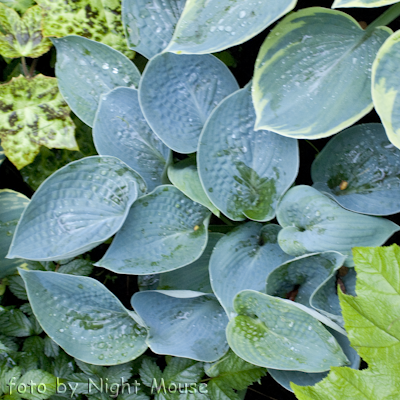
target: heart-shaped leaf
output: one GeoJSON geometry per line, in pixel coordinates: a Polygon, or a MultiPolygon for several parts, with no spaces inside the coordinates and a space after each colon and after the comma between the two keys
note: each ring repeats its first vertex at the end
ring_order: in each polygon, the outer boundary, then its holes
{"type": "Polygon", "coordinates": [[[140,84],[139,97],[143,113],[153,130],[167,146],[175,151],[186,154],[196,151],[200,134],[204,124],[214,108],[228,95],[239,89],[237,82],[230,71],[222,62],[212,55],[177,55],[169,53],[163,53],[156,56],[147,64],[140,84]]]}
{"type": "Polygon", "coordinates": [[[279,223],[283,228],[279,234],[278,239],[279,244],[286,253],[297,256],[307,253],[320,252],[333,250],[350,256],[352,248],[358,246],[380,246],[394,233],[400,230],[398,225],[386,219],[358,214],[344,209],[335,202],[312,187],[301,185],[290,189],[283,198],[277,208],[277,218],[279,223]]]}
{"type": "Polygon", "coordinates": [[[372,102],[370,85],[372,64],[380,47],[392,31],[386,27],[379,27],[370,32],[364,31],[356,20],[343,12],[316,7],[312,7],[290,14],[272,30],[262,46],[256,62],[253,87],[253,98],[257,116],[256,129],[268,129],[286,136],[298,138],[320,138],[330,136],[353,124],[372,109],[372,102]]]}
{"type": "Polygon", "coordinates": [[[212,294],[187,291],[146,291],[135,293],[131,300],[132,306],[146,324],[149,330],[147,342],[152,351],[158,354],[166,354],[181,357],[189,358],[200,361],[213,362],[223,356],[228,350],[225,333],[225,329],[228,321],[227,317],[219,303],[212,294]]]}
{"type": "Polygon", "coordinates": [[[0,279],[15,272],[16,268],[26,261],[19,259],[10,260],[5,258],[11,243],[15,228],[23,211],[29,203],[29,199],[22,194],[11,190],[6,189],[4,190],[0,190],[0,279]]]}
{"type": "Polygon", "coordinates": [[[389,139],[396,147],[400,148],[400,78],[398,72],[398,67],[400,60],[400,29],[389,37],[380,49],[377,55],[372,68],[372,95],[375,108],[381,119],[389,139]]]}
{"type": "Polygon", "coordinates": [[[27,271],[20,269],[20,273],[25,283],[29,299],[33,312],[46,333],[70,355],[87,363],[98,365],[108,365],[121,364],[136,358],[142,354],[147,348],[145,341],[147,333],[145,329],[136,323],[129,312],[112,293],[99,282],[92,278],[40,271],[27,271]]]}
{"type": "Polygon", "coordinates": [[[212,254],[210,261],[210,275],[212,287],[215,294],[230,318],[236,315],[233,305],[234,297],[241,291],[245,289],[250,289],[258,291],[265,291],[265,282],[268,275],[277,267],[282,263],[291,258],[281,250],[277,242],[277,237],[281,228],[277,225],[270,224],[264,226],[254,222],[249,222],[236,228],[221,239],[216,246],[212,254]]]}
{"type": "Polygon", "coordinates": [[[93,140],[99,154],[118,157],[141,175],[146,182],[149,191],[162,184],[162,177],[171,156],[171,152],[152,131],[148,125],[140,109],[137,90],[133,88],[124,88],[120,87],[101,97],[100,102],[93,125],[93,140]]]}
{"type": "Polygon", "coordinates": [[[331,366],[340,366],[350,363],[336,340],[323,326],[317,319],[295,306],[293,302],[250,290],[241,291],[235,298],[234,303],[235,310],[239,315],[230,321],[227,328],[227,334],[228,344],[237,355],[250,363],[264,367],[285,370],[297,370],[305,372],[321,372],[329,370],[331,366]]]}
{"type": "Polygon", "coordinates": [[[122,4],[122,17],[129,47],[149,59],[160,53],[165,49],[172,37],[175,26],[179,19],[185,4],[185,0],[167,0],[160,2],[153,0],[125,0],[122,4]]]}
{"type": "Polygon", "coordinates": [[[286,262],[278,267],[268,275],[266,286],[266,293],[273,296],[278,296],[282,298],[287,298],[287,294],[291,292],[295,289],[296,293],[292,300],[311,308],[310,299],[314,292],[320,288],[343,264],[346,257],[339,253],[331,251],[331,252],[318,253],[302,256],[286,262]]]}
{"type": "Polygon", "coordinates": [[[390,143],[381,124],[372,123],[355,126],[345,130],[331,139],[314,161],[312,167],[312,177],[315,188],[337,201],[342,207],[359,213],[377,215],[390,215],[400,211],[400,182],[398,178],[398,173],[400,166],[400,150],[390,143]]]}
{"type": "Polygon", "coordinates": [[[187,196],[194,201],[204,205],[219,218],[220,212],[211,202],[204,191],[198,173],[195,159],[191,157],[170,166],[168,169],[168,177],[173,184],[187,196]]]}
{"type": "Polygon", "coordinates": [[[76,115],[89,126],[93,126],[93,123],[101,94],[106,93],[119,86],[128,87],[139,87],[140,74],[136,66],[125,56],[121,53],[104,44],[78,36],[71,35],[58,39],[52,39],[57,51],[56,75],[58,79],[58,84],[62,95],[76,115]]]}
{"type": "Polygon", "coordinates": [[[20,219],[7,258],[14,258],[18,257],[34,260],[58,260],[76,256],[85,252],[95,247],[113,235],[119,230],[126,218],[132,203],[145,192],[146,187],[141,177],[122,162],[114,157],[102,156],[93,156],[73,162],[60,169],[46,180],[35,193],[20,219]]]}
{"type": "Polygon", "coordinates": [[[332,8],[338,8],[359,7],[369,8],[376,7],[380,7],[396,3],[399,1],[397,0],[335,0],[332,6],[332,8]]]}
{"type": "Polygon", "coordinates": [[[104,256],[96,265],[109,269],[118,273],[141,275],[170,271],[192,263],[200,257],[207,244],[207,230],[210,213],[206,208],[184,196],[178,189],[171,185],[158,186],[151,194],[141,198],[133,205],[123,226],[118,233],[104,256]]]}
{"type": "Polygon", "coordinates": [[[297,175],[299,166],[297,141],[268,131],[254,131],[255,113],[251,98],[251,87],[249,85],[225,99],[214,111],[207,122],[200,138],[198,156],[198,166],[200,178],[207,195],[215,206],[231,219],[238,221],[248,218],[259,221],[267,221],[274,218],[276,205],[279,199],[294,181],[297,175]]]}
{"type": "Polygon", "coordinates": [[[187,0],[181,17],[178,23],[171,42],[166,50],[170,52],[192,54],[214,53],[242,43],[252,38],[295,7],[297,0],[261,0],[257,2],[242,1],[234,2],[230,0],[210,1],[187,0]]]}

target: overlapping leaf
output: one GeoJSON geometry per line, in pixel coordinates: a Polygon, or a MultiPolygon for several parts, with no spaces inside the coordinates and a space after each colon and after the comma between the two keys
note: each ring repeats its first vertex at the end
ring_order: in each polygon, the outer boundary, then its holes
{"type": "Polygon", "coordinates": [[[244,290],[235,297],[234,304],[235,310],[239,315],[230,321],[227,328],[227,337],[229,345],[238,356],[253,364],[269,368],[288,370],[297,370],[305,372],[322,372],[328,370],[332,366],[340,366],[350,363],[336,340],[323,326],[319,321],[308,313],[295,306],[291,301],[282,299],[251,290],[244,290]]]}
{"type": "Polygon", "coordinates": [[[371,81],[370,72],[375,57],[380,47],[392,31],[386,27],[379,27],[369,32],[362,29],[356,20],[343,12],[316,7],[298,11],[289,15],[273,29],[262,46],[256,62],[253,87],[253,98],[257,116],[256,129],[268,129],[286,136],[298,138],[320,138],[330,136],[353,124],[372,109],[372,102],[370,86],[371,81]]]}
{"type": "Polygon", "coordinates": [[[6,158],[5,153],[2,147],[0,145],[0,167],[1,165],[5,159],[6,158]]]}
{"type": "Polygon", "coordinates": [[[397,0],[335,0],[332,6],[332,8],[338,8],[359,7],[371,8],[374,7],[380,7],[396,3],[399,1],[397,0]]]}
{"type": "Polygon", "coordinates": [[[126,221],[104,256],[96,265],[106,268],[119,273],[142,275],[170,271],[187,265],[197,260],[203,252],[207,243],[207,233],[208,221],[211,213],[204,207],[190,200],[171,184],[158,187],[150,194],[139,199],[132,207],[126,221]]]}
{"type": "Polygon", "coordinates": [[[277,242],[277,237],[281,228],[276,225],[263,225],[253,222],[249,222],[236,228],[219,241],[212,254],[210,261],[210,275],[212,287],[214,292],[230,318],[236,315],[233,304],[234,297],[241,291],[245,289],[250,289],[258,291],[265,291],[265,282],[268,275],[283,262],[287,261],[290,257],[281,250],[277,242]]]}
{"type": "Polygon", "coordinates": [[[200,138],[198,156],[198,167],[200,179],[207,194],[214,205],[232,220],[242,220],[248,218],[259,221],[267,221],[274,218],[276,205],[280,198],[293,182],[298,172],[298,148],[297,141],[268,131],[254,131],[255,113],[251,98],[251,87],[249,85],[227,98],[216,108],[207,122],[200,138]]]}
{"type": "Polygon", "coordinates": [[[131,300],[132,306],[143,320],[149,329],[147,343],[153,352],[160,354],[166,354],[193,359],[194,360],[211,362],[219,359],[228,349],[225,334],[225,330],[228,319],[221,306],[212,294],[206,294],[198,292],[184,291],[146,291],[135,293],[131,300]]]}
{"type": "Polygon", "coordinates": [[[73,162],[60,169],[45,181],[35,193],[19,222],[7,257],[12,258],[20,257],[33,260],[55,260],[64,259],[78,255],[93,248],[115,234],[121,227],[133,202],[145,192],[146,188],[142,178],[125,164],[114,157],[100,156],[94,156],[73,162]]]}
{"type": "Polygon", "coordinates": [[[228,95],[239,89],[237,82],[227,67],[213,55],[177,55],[170,53],[163,53],[153,58],[147,65],[140,84],[139,95],[141,107],[144,115],[152,129],[169,148],[181,153],[191,153],[196,151],[200,134],[204,124],[215,107],[228,95]]]}
{"type": "Polygon", "coordinates": [[[387,215],[396,213],[400,211],[400,182],[398,178],[398,173],[400,166],[400,150],[390,143],[381,124],[371,123],[356,126],[349,128],[332,138],[317,157],[312,166],[312,178],[314,182],[314,187],[335,200],[343,207],[349,210],[365,214],[380,215],[387,215]]]}
{"type": "Polygon", "coordinates": [[[135,65],[121,53],[103,44],[81,37],[74,35],[52,40],[57,50],[56,74],[60,90],[66,101],[77,116],[88,125],[92,126],[95,115],[101,95],[106,93],[119,86],[128,87],[139,87],[140,74],[135,65]]]}
{"type": "Polygon", "coordinates": [[[42,14],[40,7],[35,6],[28,9],[21,18],[17,12],[0,3],[0,54],[4,57],[14,58],[25,57],[37,58],[48,51],[51,46],[51,41],[43,37],[41,28],[42,14]]]}
{"type": "Polygon", "coordinates": [[[20,76],[0,86],[0,132],[1,144],[7,157],[19,169],[32,162],[38,152],[41,145],[51,148],[65,148],[71,150],[78,150],[74,134],[75,127],[69,115],[70,111],[58,90],[56,79],[44,76],[40,74],[31,79],[20,76]]]}
{"type": "Polygon", "coordinates": [[[102,365],[109,365],[120,364],[131,360],[142,354],[147,348],[145,342],[146,330],[135,322],[117,298],[95,279],[55,273],[56,272],[31,271],[19,270],[26,286],[30,303],[34,313],[47,334],[68,353],[78,359],[91,364],[102,365]]]}
{"type": "Polygon", "coordinates": [[[186,0],[168,0],[160,2],[156,0],[125,0],[122,5],[122,17],[128,43],[128,46],[149,59],[162,52],[167,46],[172,37],[177,22],[180,17],[186,0]]]}
{"type": "Polygon", "coordinates": [[[398,67],[400,60],[400,30],[393,34],[388,38],[380,49],[374,62],[372,70],[372,95],[375,108],[381,119],[389,139],[396,147],[400,148],[400,80],[398,72],[398,67]]]}
{"type": "Polygon", "coordinates": [[[102,96],[100,102],[93,125],[93,138],[98,154],[118,157],[141,175],[146,182],[149,191],[162,184],[162,178],[172,153],[152,131],[142,114],[139,103],[137,90],[133,88],[117,88],[102,96]]]}
{"type": "Polygon", "coordinates": [[[178,23],[172,39],[166,50],[177,53],[196,54],[213,53],[242,43],[252,38],[295,7],[297,0],[261,0],[257,2],[223,0],[216,2],[191,0],[187,0],[181,17],[178,23]]]}
{"type": "Polygon", "coordinates": [[[320,252],[333,250],[349,256],[353,247],[360,246],[378,246],[383,244],[391,235],[399,230],[399,226],[386,219],[358,214],[341,208],[336,202],[309,186],[300,185],[289,190],[280,203],[277,210],[277,218],[279,223],[283,228],[279,234],[278,239],[279,244],[286,253],[297,256],[307,253],[320,252]]]}

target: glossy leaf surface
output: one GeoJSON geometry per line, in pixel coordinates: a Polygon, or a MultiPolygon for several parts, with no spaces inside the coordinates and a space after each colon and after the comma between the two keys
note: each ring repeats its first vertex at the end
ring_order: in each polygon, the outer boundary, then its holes
{"type": "Polygon", "coordinates": [[[222,62],[212,55],[178,55],[170,53],[162,53],[150,60],[146,67],[140,84],[139,97],[143,113],[152,129],[168,147],[180,153],[191,153],[196,151],[200,134],[204,124],[214,108],[228,95],[239,89],[237,82],[230,71],[222,62]]]}
{"type": "Polygon", "coordinates": [[[332,6],[332,8],[338,8],[359,7],[368,8],[377,7],[381,7],[396,3],[399,1],[397,0],[335,0],[332,6]]]}
{"type": "Polygon", "coordinates": [[[58,260],[76,256],[95,247],[110,237],[118,231],[125,220],[131,206],[134,201],[145,192],[146,188],[142,178],[122,162],[114,157],[100,156],[94,156],[73,162],[60,169],[45,181],[35,193],[19,222],[7,257],[12,258],[20,257],[33,260],[58,260]]]}
{"type": "Polygon", "coordinates": [[[258,221],[267,221],[274,218],[276,205],[279,199],[295,180],[298,172],[298,145],[296,140],[284,137],[268,131],[254,131],[255,113],[251,98],[251,87],[249,85],[227,98],[216,108],[207,122],[200,138],[198,154],[198,168],[201,181],[208,196],[214,205],[231,219],[238,221],[248,218],[258,221]]]}

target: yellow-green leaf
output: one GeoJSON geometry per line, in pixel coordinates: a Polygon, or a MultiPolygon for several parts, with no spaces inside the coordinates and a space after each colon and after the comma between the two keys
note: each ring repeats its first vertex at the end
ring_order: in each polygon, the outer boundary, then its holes
{"type": "Polygon", "coordinates": [[[52,45],[50,39],[42,37],[41,24],[42,16],[40,7],[36,6],[29,8],[21,18],[16,11],[0,3],[0,54],[5,57],[12,58],[27,57],[36,58],[47,52],[52,45]]]}
{"type": "Polygon", "coordinates": [[[69,115],[70,110],[59,92],[56,78],[46,77],[40,74],[31,79],[21,76],[14,78],[9,82],[0,86],[0,138],[5,154],[14,165],[19,169],[31,163],[39,151],[41,145],[51,148],[63,148],[73,150],[79,150],[74,135],[75,126],[69,115]]]}

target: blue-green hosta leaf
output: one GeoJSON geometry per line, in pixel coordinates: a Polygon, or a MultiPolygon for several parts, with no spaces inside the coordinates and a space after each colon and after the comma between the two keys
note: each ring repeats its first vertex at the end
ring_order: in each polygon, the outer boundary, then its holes
{"type": "Polygon", "coordinates": [[[381,119],[389,139],[396,147],[400,148],[400,78],[398,72],[398,67],[400,60],[400,29],[389,37],[380,49],[377,55],[372,68],[372,96],[375,108],[381,119]]]}
{"type": "Polygon", "coordinates": [[[119,86],[138,87],[140,74],[135,65],[123,54],[104,44],[78,36],[73,35],[52,40],[57,50],[56,75],[58,79],[59,88],[64,98],[75,114],[88,125],[92,126],[101,95],[119,86]]]}
{"type": "Polygon", "coordinates": [[[367,8],[380,7],[396,3],[399,1],[397,0],[335,0],[332,6],[332,8],[339,8],[360,7],[367,8]]]}
{"type": "Polygon", "coordinates": [[[400,182],[398,178],[400,166],[400,150],[388,141],[383,125],[375,123],[354,126],[333,137],[319,154],[312,165],[312,177],[315,188],[337,201],[342,207],[359,213],[377,215],[390,215],[400,211],[400,182]]]}
{"type": "Polygon", "coordinates": [[[276,205],[280,198],[293,182],[297,175],[299,166],[297,141],[268,131],[254,131],[255,113],[251,98],[250,85],[226,98],[216,109],[207,122],[200,138],[198,156],[198,167],[200,179],[207,194],[215,206],[231,219],[236,220],[242,220],[248,218],[259,221],[267,221],[274,218],[276,205]]]}
{"type": "Polygon", "coordinates": [[[210,282],[209,269],[210,257],[217,243],[224,235],[220,233],[208,233],[208,240],[206,248],[198,260],[182,268],[168,272],[159,275],[158,290],[189,290],[207,293],[213,293],[210,282]]]}
{"type": "Polygon", "coordinates": [[[249,222],[236,228],[219,241],[212,254],[210,261],[210,275],[212,288],[230,319],[236,315],[233,305],[234,297],[241,291],[245,289],[250,289],[258,291],[265,291],[265,281],[268,275],[277,267],[291,257],[284,253],[280,248],[277,242],[277,237],[281,227],[272,224],[264,226],[258,223],[253,222],[249,222]]]}
{"type": "Polygon", "coordinates": [[[243,43],[255,36],[295,7],[297,0],[261,0],[257,2],[224,0],[217,1],[197,0],[187,0],[186,4],[171,41],[166,50],[171,52],[193,54],[213,53],[243,43]]]}
{"type": "Polygon", "coordinates": [[[145,291],[135,293],[131,300],[132,306],[145,323],[149,330],[149,334],[146,341],[151,350],[158,354],[166,354],[200,361],[213,362],[220,358],[228,349],[225,333],[225,329],[228,321],[227,316],[218,302],[212,294],[206,294],[198,292],[184,291],[145,291]]]}
{"type": "Polygon", "coordinates": [[[102,96],[100,102],[93,125],[93,138],[96,149],[100,155],[111,155],[119,158],[141,175],[146,182],[149,192],[162,183],[162,176],[171,156],[171,152],[152,131],[145,119],[141,111],[138,99],[138,93],[136,89],[119,87],[102,96]]]}
{"type": "MultiPolygon", "coordinates": [[[[280,384],[288,390],[293,392],[290,383],[292,382],[300,386],[304,386],[313,385],[320,381],[328,375],[328,371],[320,373],[308,373],[297,371],[289,371],[268,369],[269,374],[280,384]]],[[[351,368],[358,369],[360,365],[360,358],[355,350],[351,346],[348,337],[332,329],[327,328],[329,332],[333,335],[341,347],[344,353],[347,357],[349,359],[351,368]]]]}
{"type": "Polygon", "coordinates": [[[185,0],[168,0],[160,2],[156,0],[124,0],[122,4],[122,17],[128,44],[129,47],[149,59],[160,53],[165,49],[172,37],[174,30],[185,4],[185,0]]]}
{"type": "Polygon", "coordinates": [[[156,188],[152,193],[139,199],[132,207],[124,225],[118,233],[104,256],[96,265],[119,273],[141,275],[171,271],[189,264],[198,259],[206,247],[208,234],[207,230],[210,213],[206,208],[184,196],[178,189],[171,185],[164,185],[156,188]]]}
{"type": "Polygon", "coordinates": [[[310,299],[314,292],[320,288],[343,264],[346,257],[337,252],[328,251],[323,253],[319,253],[301,256],[292,260],[288,261],[281,265],[269,274],[266,283],[266,293],[273,296],[278,296],[282,298],[286,298],[287,294],[297,287],[297,293],[295,297],[295,301],[311,308],[310,299]]]}
{"type": "Polygon", "coordinates": [[[340,366],[350,363],[335,339],[323,326],[320,322],[309,314],[298,308],[293,302],[250,290],[244,290],[235,297],[234,304],[235,310],[239,315],[230,321],[227,328],[227,337],[229,345],[238,356],[253,364],[269,368],[285,370],[297,370],[305,372],[322,372],[328,370],[332,366],[340,366]]]}
{"type": "Polygon", "coordinates": [[[17,267],[25,263],[25,261],[17,258],[11,260],[5,258],[11,243],[15,228],[22,213],[30,201],[27,197],[20,193],[6,189],[4,190],[0,190],[0,279],[6,276],[14,273],[17,267]]]}
{"type": "Polygon", "coordinates": [[[121,364],[136,358],[144,352],[147,347],[145,343],[146,331],[134,321],[128,311],[113,294],[95,279],[41,271],[27,271],[20,269],[20,273],[26,284],[29,299],[34,313],[46,333],[69,354],[78,359],[91,364],[102,365],[108,365],[121,364]]]}
{"type": "Polygon", "coordinates": [[[335,202],[312,187],[301,185],[290,189],[283,198],[277,208],[277,218],[279,223],[283,228],[279,234],[278,239],[279,244],[286,253],[297,256],[307,253],[320,252],[334,250],[346,255],[351,255],[351,248],[358,246],[378,246],[382,244],[394,233],[400,229],[398,225],[386,219],[358,214],[344,209],[335,202]]]}
{"type": "Polygon", "coordinates": [[[113,235],[119,230],[126,218],[133,202],[146,191],[146,187],[141,177],[124,163],[116,158],[107,156],[92,156],[73,162],[60,169],[48,178],[35,193],[20,219],[7,258],[21,257],[26,259],[43,261],[64,259],[81,254],[95,247],[113,235]]]}
{"type": "Polygon", "coordinates": [[[219,210],[211,203],[201,184],[198,173],[195,158],[188,158],[181,161],[174,165],[169,166],[168,171],[168,177],[173,184],[187,196],[193,200],[205,206],[219,218],[220,213],[219,210]]]}
{"type": "Polygon", "coordinates": [[[272,30],[262,46],[256,62],[253,87],[253,98],[257,116],[256,129],[268,129],[290,137],[315,139],[330,136],[353,124],[372,109],[372,102],[370,85],[372,64],[380,47],[392,31],[386,27],[379,27],[370,32],[364,31],[355,19],[342,12],[318,7],[312,7],[290,14],[272,30]]]}
{"type": "Polygon", "coordinates": [[[239,89],[237,82],[230,71],[222,62],[212,55],[177,55],[169,53],[163,53],[150,60],[143,74],[139,90],[139,98],[143,113],[152,129],[168,147],[180,153],[191,153],[196,151],[200,134],[204,124],[215,107],[228,95],[239,89]]]}

